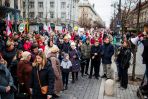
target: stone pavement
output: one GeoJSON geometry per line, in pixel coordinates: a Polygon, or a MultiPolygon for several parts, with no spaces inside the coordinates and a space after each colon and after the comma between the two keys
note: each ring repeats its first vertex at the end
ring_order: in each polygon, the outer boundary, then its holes
{"type": "MultiPolygon", "coordinates": [[[[114,96],[111,97],[107,96],[105,96],[105,94],[103,99],[138,99],[137,95],[136,93],[139,86],[138,85],[134,85],[128,84],[128,88],[125,90],[121,90],[121,88],[119,88],[120,84],[116,82],[115,85],[114,90],[114,94],[115,92],[114,96]]],[[[143,51],[143,47],[144,46],[140,45],[138,47],[137,55],[136,64],[136,68],[135,72],[137,76],[141,75],[142,77],[145,71],[145,66],[146,65],[142,64],[142,59],[141,55],[143,51]]],[[[116,76],[117,74],[117,72],[115,63],[113,63],[112,67],[113,67],[115,74],[116,76]]],[[[132,70],[133,66],[131,65],[128,72],[130,76],[132,74],[132,70]]]]}
{"type": "Polygon", "coordinates": [[[71,83],[71,79],[69,85],[68,90],[67,90],[63,92],[61,97],[58,99],[99,99],[99,91],[101,82],[101,78],[100,80],[93,79],[92,77],[92,79],[88,79],[88,78],[87,76],[83,77],[85,78],[79,77],[79,81],[78,81],[74,84],[71,83]]]}
{"type": "MultiPolygon", "coordinates": [[[[75,84],[71,84],[71,80],[70,79],[69,86],[68,90],[67,90],[63,92],[61,97],[58,99],[138,99],[137,95],[136,94],[136,93],[138,86],[132,85],[129,84],[127,89],[126,90],[122,90],[118,87],[120,86],[119,83],[116,82],[114,86],[114,95],[112,96],[105,96],[104,93],[104,89],[105,79],[101,79],[97,80],[93,78],[94,79],[88,79],[88,77],[87,76],[83,77],[85,78],[79,77],[79,82],[78,80],[75,84]]],[[[145,66],[142,64],[142,60],[141,55],[143,48],[141,44],[138,48],[137,56],[136,67],[136,75],[143,75],[145,70],[145,66]]],[[[114,62],[113,62],[112,67],[114,70],[116,76],[117,73],[116,66],[114,62]]],[[[130,75],[132,72],[132,66],[130,66],[129,73],[130,75]]],[[[100,75],[104,74],[102,72],[102,67],[101,65],[100,71],[100,75]]]]}

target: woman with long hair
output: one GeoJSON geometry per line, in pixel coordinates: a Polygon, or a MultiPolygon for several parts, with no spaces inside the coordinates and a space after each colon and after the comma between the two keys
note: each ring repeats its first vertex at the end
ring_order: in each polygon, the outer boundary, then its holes
{"type": "Polygon", "coordinates": [[[117,76],[119,76],[120,84],[123,89],[127,89],[128,85],[128,69],[130,65],[131,54],[130,45],[129,41],[124,41],[119,53],[119,55],[117,57],[118,67],[118,71],[119,75],[117,76]]]}
{"type": "Polygon", "coordinates": [[[54,86],[55,76],[52,68],[51,65],[50,61],[48,61],[44,53],[43,52],[39,52],[36,56],[35,60],[33,64],[33,68],[31,77],[30,90],[30,91],[32,95],[32,99],[51,99],[51,98],[54,93],[54,86]],[[43,87],[46,86],[48,87],[44,89],[48,92],[44,93],[42,91],[42,87],[43,87]]]}

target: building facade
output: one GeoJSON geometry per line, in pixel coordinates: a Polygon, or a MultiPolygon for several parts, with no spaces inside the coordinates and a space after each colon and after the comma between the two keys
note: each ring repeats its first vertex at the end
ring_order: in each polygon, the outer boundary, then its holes
{"type": "Polygon", "coordinates": [[[21,13],[22,8],[21,10],[22,0],[0,0],[0,12],[1,16],[0,14],[0,19],[5,19],[8,14],[8,12],[13,20],[14,18],[15,13],[16,13],[18,17],[19,15],[20,17],[21,13]]]}
{"type": "MultiPolygon", "coordinates": [[[[139,26],[138,26],[140,31],[143,31],[143,27],[146,22],[148,22],[148,1],[145,1],[141,3],[140,10],[139,22],[139,26]]],[[[135,9],[132,10],[130,14],[128,19],[129,23],[127,25],[128,28],[132,28],[136,29],[137,27],[138,12],[139,7],[137,6],[136,5],[135,9]]]]}
{"type": "Polygon", "coordinates": [[[5,30],[6,27],[5,26],[6,22],[5,24],[5,21],[9,13],[11,20],[11,22],[12,24],[15,29],[13,30],[17,31],[17,26],[19,23],[20,17],[22,13],[21,14],[22,6],[21,8],[22,4],[22,0],[0,0],[0,31],[5,30]]]}
{"type": "Polygon", "coordinates": [[[23,17],[25,18],[29,17],[29,20],[32,22],[42,23],[47,24],[52,23],[56,25],[63,25],[61,24],[67,25],[69,24],[71,26],[77,25],[78,14],[77,9],[78,11],[78,4],[79,0],[29,0],[29,3],[28,0],[24,0],[23,3],[23,17]]]}
{"type": "Polygon", "coordinates": [[[97,13],[94,8],[94,5],[91,5],[88,0],[81,0],[79,3],[79,23],[82,24],[82,27],[84,23],[85,24],[89,23],[87,24],[92,26],[90,27],[96,27],[94,26],[99,27],[104,27],[105,25],[105,24],[101,18],[97,13]]]}

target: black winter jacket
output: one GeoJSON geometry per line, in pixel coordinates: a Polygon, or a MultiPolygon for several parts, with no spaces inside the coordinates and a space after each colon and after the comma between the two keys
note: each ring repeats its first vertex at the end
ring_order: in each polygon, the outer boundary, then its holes
{"type": "Polygon", "coordinates": [[[144,46],[144,50],[142,55],[143,59],[143,63],[146,64],[148,64],[148,39],[144,40],[142,42],[144,46]]]}
{"type": "Polygon", "coordinates": [[[130,64],[131,54],[131,50],[127,48],[121,48],[120,51],[119,55],[117,57],[117,62],[124,68],[129,68],[130,64]]]}
{"type": "MultiPolygon", "coordinates": [[[[44,69],[40,70],[39,73],[40,80],[41,84],[41,86],[48,86],[48,91],[47,95],[51,95],[54,94],[54,85],[55,77],[53,69],[50,62],[48,61],[45,66],[44,69]]],[[[31,81],[30,88],[34,89],[33,90],[33,95],[42,95],[40,86],[39,85],[39,81],[37,75],[37,70],[39,70],[38,67],[34,67],[32,71],[31,81]]]]}
{"type": "Polygon", "coordinates": [[[96,60],[100,61],[101,59],[101,46],[100,45],[96,46],[93,45],[91,48],[91,59],[94,55],[95,58],[92,60],[96,60]],[[94,54],[97,53],[97,55],[94,54]]]}

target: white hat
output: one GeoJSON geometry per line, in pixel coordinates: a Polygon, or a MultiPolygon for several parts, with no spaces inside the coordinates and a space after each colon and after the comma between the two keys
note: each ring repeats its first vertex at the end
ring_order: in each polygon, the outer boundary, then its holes
{"type": "Polygon", "coordinates": [[[76,43],[75,42],[71,42],[71,46],[76,46],[76,43]]]}
{"type": "Polygon", "coordinates": [[[26,60],[27,59],[30,54],[31,56],[31,53],[27,51],[26,51],[22,53],[22,57],[21,60],[26,60]]]}

